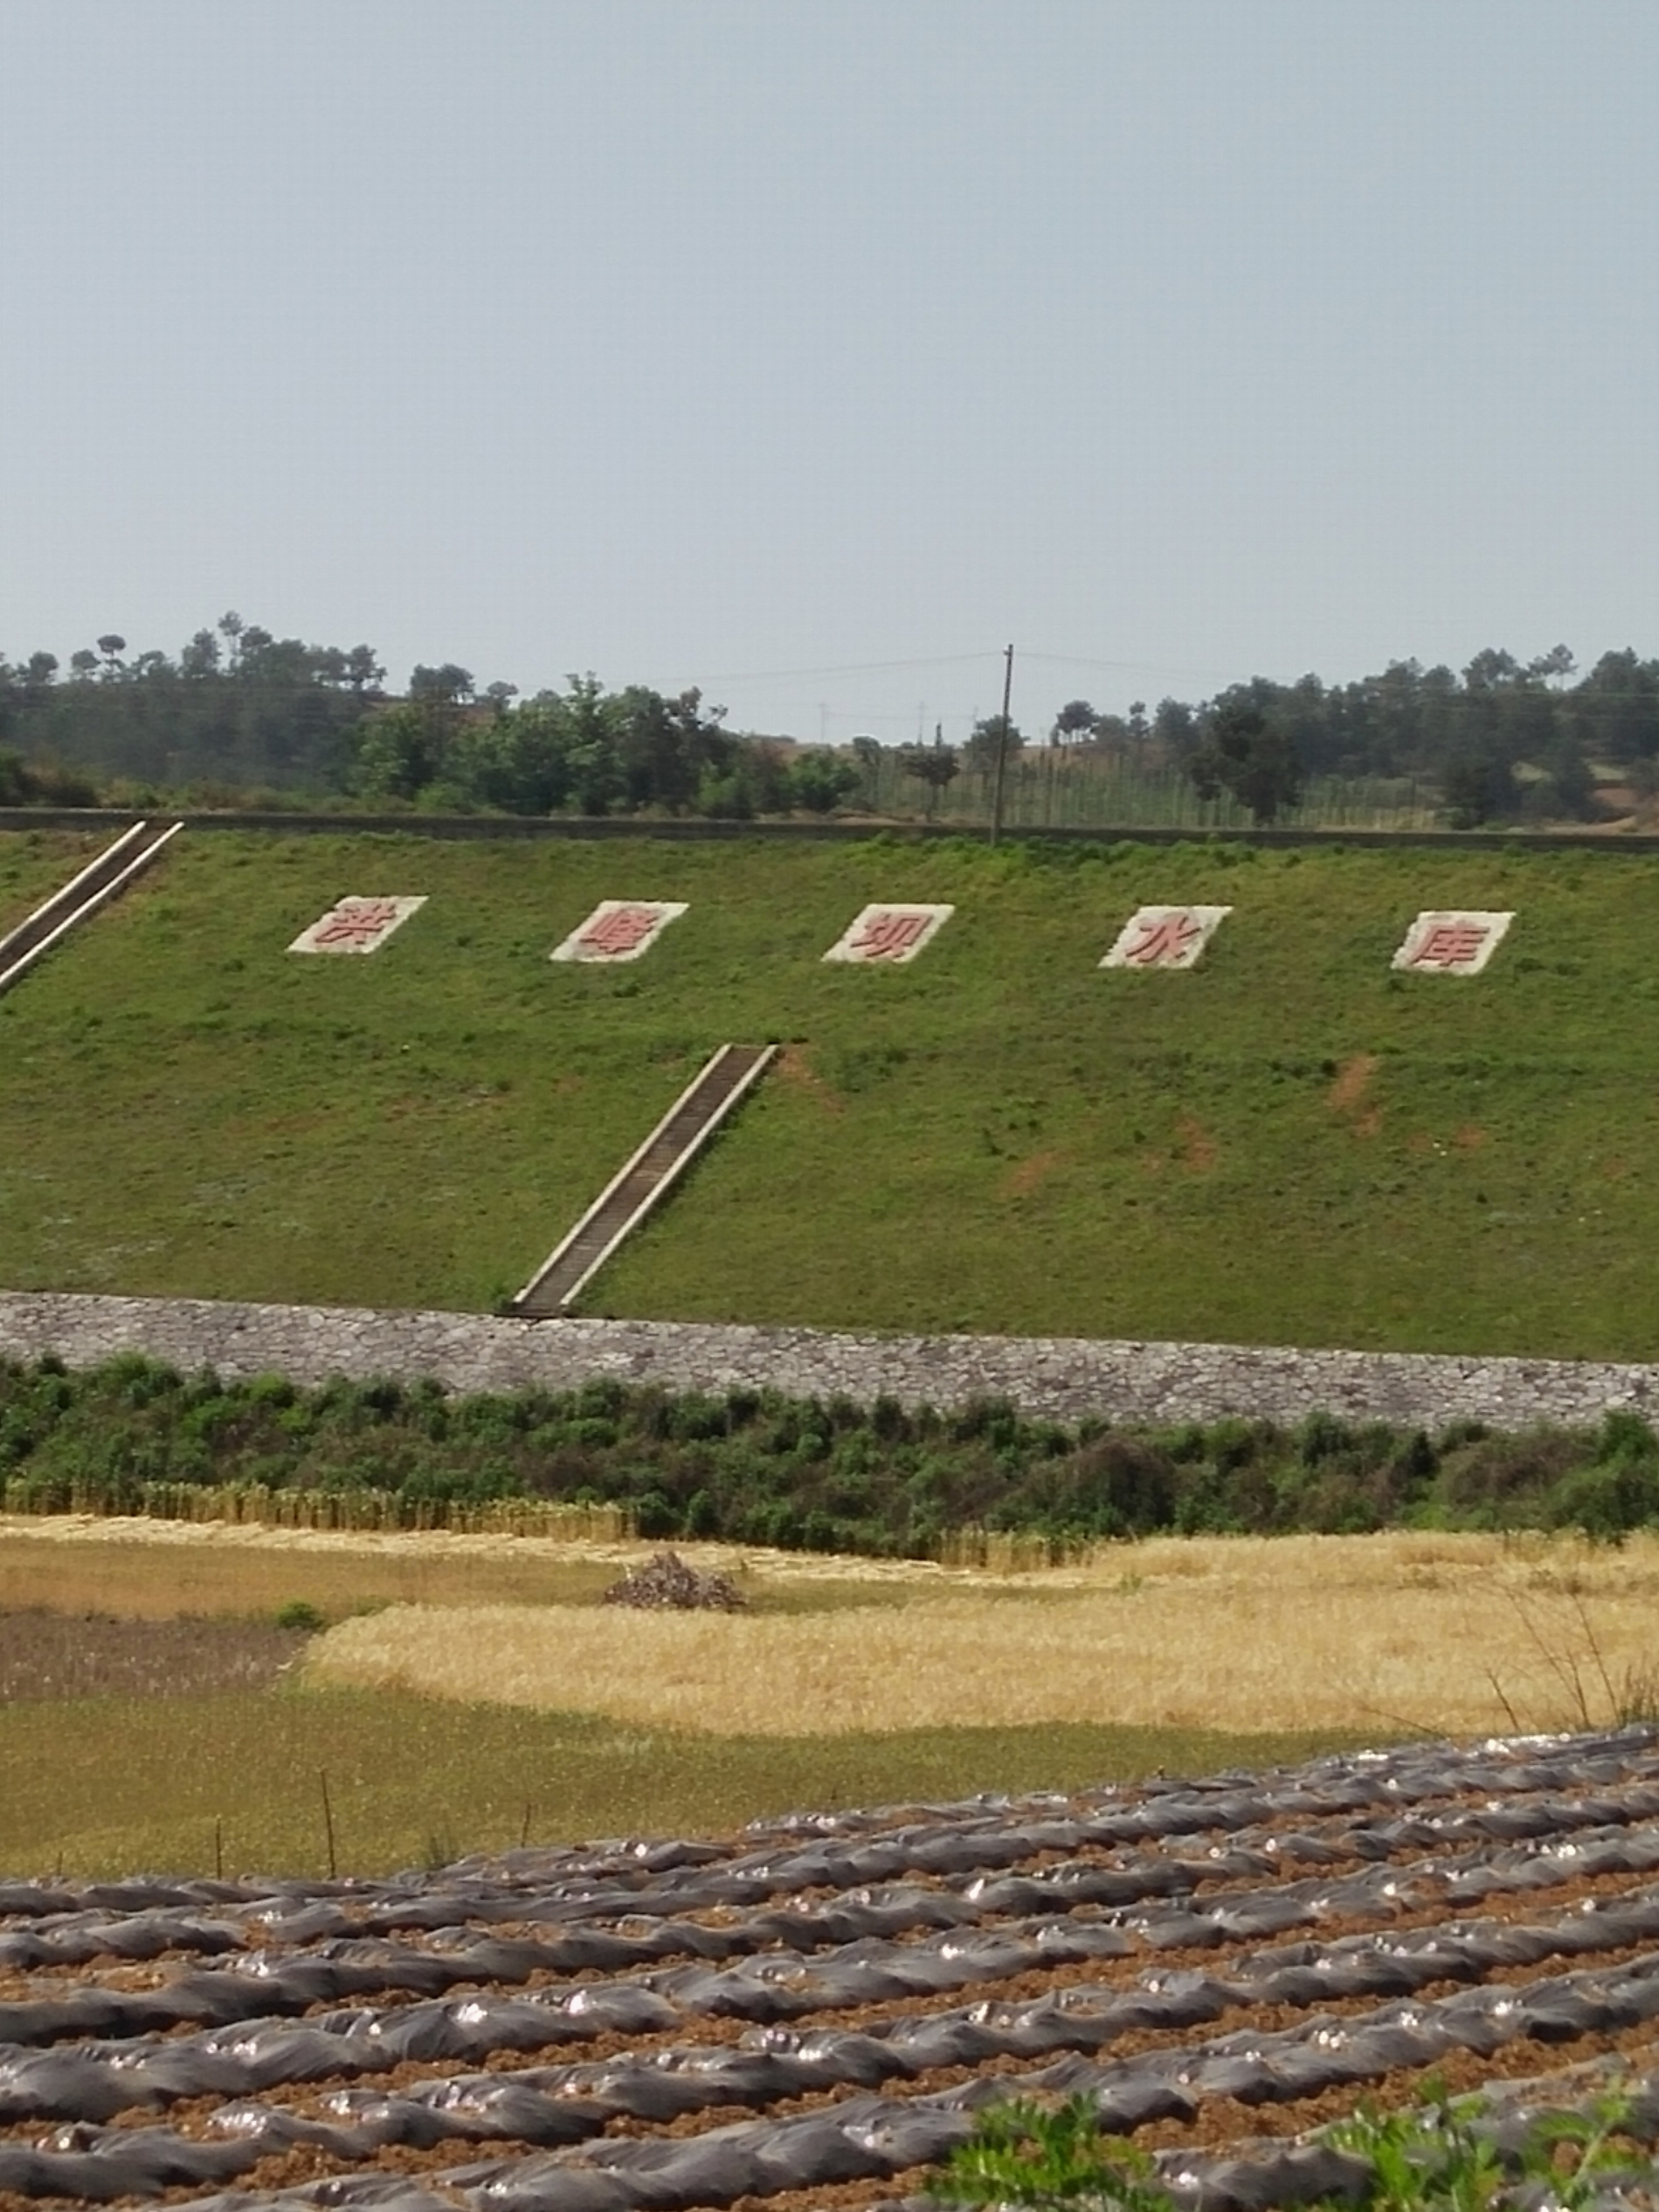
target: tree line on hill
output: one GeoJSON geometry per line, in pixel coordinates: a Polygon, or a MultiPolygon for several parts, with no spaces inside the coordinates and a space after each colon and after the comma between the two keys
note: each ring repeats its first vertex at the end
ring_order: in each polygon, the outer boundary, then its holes
{"type": "MultiPolygon", "coordinates": [[[[399,696],[371,646],[321,646],[282,638],[229,612],[172,656],[154,648],[129,655],[125,638],[112,631],[71,654],[67,669],[48,651],[0,661],[0,805],[87,803],[95,796],[185,791],[517,813],[674,811],[736,817],[832,809],[867,800],[881,749],[867,737],[841,749],[797,746],[734,732],[695,688],[671,696],[639,684],[609,691],[589,674],[528,698],[452,662],[417,665],[399,696]]],[[[1079,698],[1064,705],[1042,736],[1079,758],[1176,769],[1206,798],[1224,791],[1266,823],[1295,809],[1313,776],[1412,778],[1433,789],[1455,823],[1590,817],[1599,775],[1651,796],[1659,787],[1659,659],[1608,651],[1585,672],[1562,645],[1525,663],[1499,648],[1479,653],[1462,672],[1395,660],[1379,675],[1330,685],[1311,673],[1288,685],[1257,677],[1194,703],[1168,697],[1117,716],[1079,698]]],[[[900,747],[896,757],[928,811],[960,773],[990,784],[996,768],[1041,740],[996,715],[979,720],[964,743],[900,747]]]]}
{"type": "Polygon", "coordinates": [[[113,784],[119,797],[193,789],[208,793],[534,814],[659,810],[733,815],[830,810],[858,789],[857,762],[826,749],[797,750],[728,732],[721,708],[706,709],[696,689],[670,697],[640,684],[610,692],[590,675],[523,701],[507,682],[482,684],[455,662],[416,665],[402,696],[387,693],[384,665],[368,644],[344,648],[281,638],[231,612],[198,633],[175,658],[154,649],[129,657],[125,638],[112,631],[72,655],[66,672],[54,654],[39,650],[15,664],[0,653],[0,805],[88,804],[113,784]]]}

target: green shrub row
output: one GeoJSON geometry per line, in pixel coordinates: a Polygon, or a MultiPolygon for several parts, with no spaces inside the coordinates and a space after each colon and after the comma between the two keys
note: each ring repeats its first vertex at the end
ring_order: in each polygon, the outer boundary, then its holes
{"type": "Polygon", "coordinates": [[[1497,1529],[1573,1528],[1606,1541],[1659,1521],[1659,1439],[1639,1416],[1613,1412],[1593,1432],[1548,1428],[1504,1435],[1466,1420],[1431,1434],[1314,1414],[1294,1427],[1242,1419],[1158,1430],[1036,1420],[991,1399],[950,1412],[845,1399],[795,1401],[763,1390],[675,1395],[600,1380],[574,1390],[458,1395],[433,1382],[335,1381],[309,1390],[274,1375],[234,1382],[126,1354],[91,1370],[0,1362],[0,1494],[11,1511],[143,1510],[159,1485],[396,1494],[411,1520],[422,1504],[456,1510],[514,1498],[623,1509],[647,1539],[702,1538],[878,1556],[935,1556],[961,1530],[980,1528],[1067,1542],[1162,1533],[1358,1533],[1390,1527],[1497,1529]]]}

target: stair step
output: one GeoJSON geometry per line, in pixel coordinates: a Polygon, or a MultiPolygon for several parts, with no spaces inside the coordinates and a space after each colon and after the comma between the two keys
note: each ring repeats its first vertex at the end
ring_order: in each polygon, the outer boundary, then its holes
{"type": "Polygon", "coordinates": [[[584,1286],[668,1191],[724,1118],[757,1082],[775,1054],[776,1047],[727,1044],[720,1048],[513,1302],[513,1311],[528,1318],[548,1318],[567,1312],[584,1286]]]}

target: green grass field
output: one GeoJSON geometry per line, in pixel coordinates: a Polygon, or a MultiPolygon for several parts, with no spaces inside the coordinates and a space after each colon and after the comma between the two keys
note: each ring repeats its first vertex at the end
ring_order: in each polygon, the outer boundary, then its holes
{"type": "Polygon", "coordinates": [[[1158,1770],[1190,1773],[1297,1760],[1353,1741],[1322,1734],[1243,1735],[1171,1729],[1085,1726],[933,1729],[834,1738],[717,1737],[628,1728],[588,1715],[453,1705],[386,1692],[276,1691],[9,1704],[0,1710],[0,1761],[8,1782],[0,1806],[0,1875],[113,1875],[149,1867],[179,1875],[214,1872],[216,1823],[227,1869],[313,1875],[326,1870],[321,1779],[325,1775],[341,1870],[364,1875],[530,1843],[570,1842],[597,1835],[717,1832],[792,1809],[947,1800],[985,1790],[1066,1789],[1142,1778],[1158,1770]]]}
{"type": "MultiPolygon", "coordinates": [[[[1628,855],[1119,848],[1044,859],[963,845],[492,845],[373,836],[276,839],[228,832],[182,838],[157,872],[0,1003],[0,1285],[484,1309],[526,1277],[717,1042],[779,1038],[793,1048],[667,1210],[593,1286],[587,1310],[640,1316],[1644,1358],[1655,1350],[1650,1257],[1658,1245],[1659,869],[1628,855]],[[1483,979],[1394,976],[1388,961],[1413,912],[1442,905],[1517,908],[1519,918],[1483,979]],[[1095,963],[1140,901],[1231,903],[1236,911],[1192,975],[1101,973],[1095,963]],[[885,972],[823,965],[819,957],[861,902],[878,897],[954,901],[958,915],[914,968],[885,972]],[[604,895],[688,899],[691,911],[642,962],[611,971],[550,964],[547,951],[604,895]],[[342,892],[427,891],[431,903],[370,960],[289,958],[285,944],[342,892]]],[[[15,835],[0,840],[0,927],[54,870],[15,835]]]]}
{"type": "Polygon", "coordinates": [[[111,838],[53,831],[0,833],[0,937],[3,937],[27,913],[87,863],[111,838]]]}

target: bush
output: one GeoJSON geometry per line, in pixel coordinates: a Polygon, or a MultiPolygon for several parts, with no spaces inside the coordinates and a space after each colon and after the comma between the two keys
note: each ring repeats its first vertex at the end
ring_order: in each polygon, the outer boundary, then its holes
{"type": "Polygon", "coordinates": [[[305,1600],[295,1599],[287,1601],[279,1607],[275,1616],[276,1626],[283,1630],[301,1632],[309,1634],[319,1632],[327,1626],[325,1617],[317,1607],[305,1600]]]}
{"type": "Polygon", "coordinates": [[[1659,1521],[1659,1463],[1638,1460],[1597,1465],[1571,1473],[1558,1485],[1548,1503],[1549,1524],[1555,1527],[1577,1527],[1592,1541],[1620,1543],[1631,1532],[1659,1521]]]}
{"type": "Polygon", "coordinates": [[[1053,1503],[1042,1517],[1054,1533],[1077,1532],[1113,1537],[1144,1535],[1170,1529],[1174,1525],[1176,1504],[1176,1470],[1168,1457],[1152,1443],[1121,1434],[1109,1434],[1102,1440],[1044,1464],[1042,1471],[1053,1503]]]}
{"type": "Polygon", "coordinates": [[[1510,1436],[1487,1434],[1466,1447],[1445,1449],[1433,1495],[1446,1526],[1490,1528],[1550,1525],[1547,1501],[1553,1490],[1584,1456],[1582,1442],[1564,1431],[1534,1430],[1510,1436]]]}
{"type": "Polygon", "coordinates": [[[71,1376],[58,1360],[0,1364],[0,1472],[14,1510],[118,1510],[152,1485],[388,1492],[413,1506],[522,1497],[621,1506],[645,1534],[921,1556],[965,1528],[1066,1540],[1182,1534],[1346,1532],[1403,1525],[1489,1528],[1576,1527],[1604,1541],[1659,1520],[1659,1438],[1638,1414],[1613,1412],[1594,1436],[1545,1428],[1505,1437],[1469,1422],[1449,1428],[1437,1445],[1425,1433],[1316,1415],[1292,1430],[1237,1419],[1150,1432],[1091,1419],[1072,1425],[1029,1419],[1007,1401],[987,1399],[944,1413],[883,1397],[864,1409],[846,1398],[791,1400],[773,1390],[675,1395],[605,1379],[572,1391],[453,1397],[435,1384],[335,1382],[311,1389],[271,1375],[234,1382],[125,1355],[71,1376]]]}

